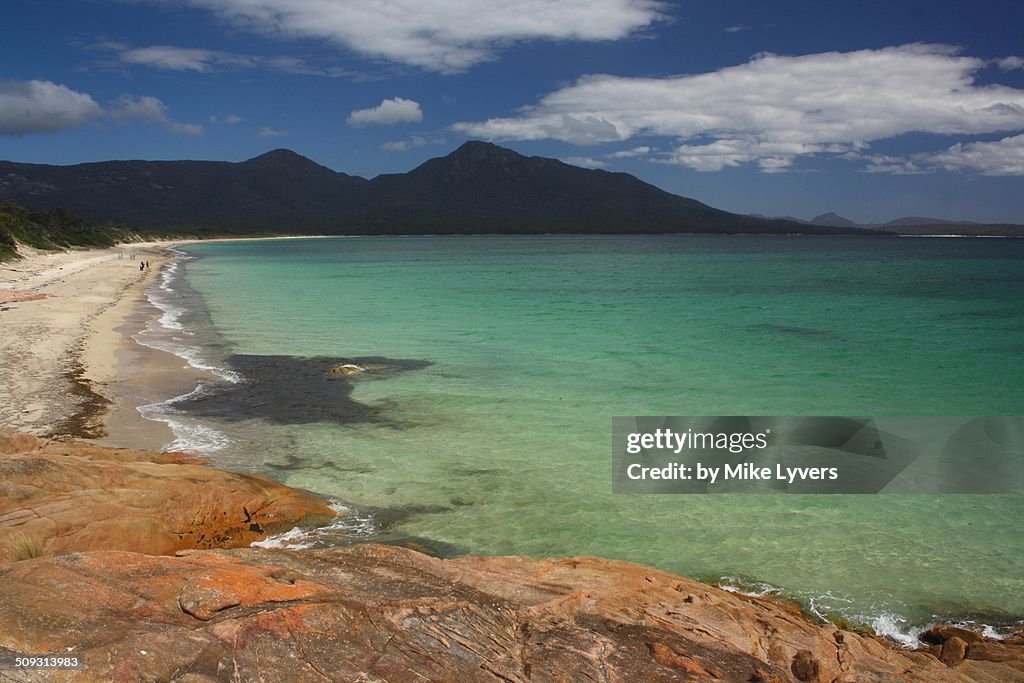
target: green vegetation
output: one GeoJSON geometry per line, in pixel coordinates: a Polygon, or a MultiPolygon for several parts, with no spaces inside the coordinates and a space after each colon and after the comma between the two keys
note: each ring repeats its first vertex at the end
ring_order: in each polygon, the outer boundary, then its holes
{"type": "Polygon", "coordinates": [[[0,204],[0,261],[18,258],[17,247],[19,243],[40,250],[60,250],[77,247],[108,247],[121,242],[138,240],[139,236],[122,226],[110,225],[100,225],[87,221],[65,209],[53,209],[33,211],[9,202],[0,204]]]}

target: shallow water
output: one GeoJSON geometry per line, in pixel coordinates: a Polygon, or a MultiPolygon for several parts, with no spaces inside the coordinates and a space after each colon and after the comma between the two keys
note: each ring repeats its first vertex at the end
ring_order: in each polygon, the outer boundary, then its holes
{"type": "Polygon", "coordinates": [[[805,496],[612,495],[610,471],[611,417],[622,415],[1024,415],[1024,240],[677,236],[632,236],[357,238],[199,243],[150,294],[169,313],[147,333],[148,344],[175,345],[196,364],[218,367],[222,378],[172,406],[150,407],[150,416],[172,420],[181,446],[207,450],[217,465],[258,472],[335,498],[357,509],[353,527],[389,538],[417,537],[445,553],[595,554],[638,561],[703,579],[726,580],[754,591],[764,582],[823,615],[831,613],[896,631],[940,615],[1007,624],[1024,616],[1024,497],[944,495],[805,496]],[[374,367],[349,381],[325,378],[324,369],[346,360],[374,367]]]}

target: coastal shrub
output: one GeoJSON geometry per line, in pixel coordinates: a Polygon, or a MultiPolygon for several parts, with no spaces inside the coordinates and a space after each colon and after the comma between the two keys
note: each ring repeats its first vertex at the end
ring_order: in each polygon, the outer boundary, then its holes
{"type": "Polygon", "coordinates": [[[121,242],[136,240],[137,236],[122,226],[96,224],[86,220],[66,209],[61,208],[32,211],[10,202],[0,203],[0,256],[8,249],[16,252],[17,242],[40,250],[60,250],[75,247],[109,247],[121,242]]]}
{"type": "Polygon", "coordinates": [[[17,562],[41,557],[44,553],[44,547],[41,541],[37,537],[26,532],[15,532],[9,536],[5,544],[7,559],[12,562],[17,562]]]}
{"type": "Polygon", "coordinates": [[[0,225],[0,262],[16,259],[21,257],[17,252],[17,244],[15,239],[6,228],[0,225]]]}

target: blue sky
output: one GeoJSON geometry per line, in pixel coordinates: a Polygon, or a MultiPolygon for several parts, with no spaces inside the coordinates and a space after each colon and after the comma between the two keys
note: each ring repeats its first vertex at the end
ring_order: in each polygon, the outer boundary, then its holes
{"type": "Polygon", "coordinates": [[[834,1],[466,0],[4,0],[4,41],[0,46],[0,159],[58,164],[113,159],[210,159],[240,161],[277,147],[288,147],[334,169],[365,176],[405,171],[470,139],[488,139],[520,152],[634,175],[665,189],[732,211],[807,218],[831,210],[865,223],[912,215],[1024,224],[1024,4],[1018,0],[843,2],[834,1]]]}

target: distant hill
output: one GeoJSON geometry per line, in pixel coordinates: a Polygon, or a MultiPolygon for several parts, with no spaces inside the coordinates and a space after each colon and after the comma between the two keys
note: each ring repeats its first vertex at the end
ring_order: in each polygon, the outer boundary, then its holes
{"type": "MultiPolygon", "coordinates": [[[[781,219],[806,224],[848,229],[852,231],[859,231],[897,235],[944,235],[1024,237],[1024,225],[1016,224],[991,224],[923,217],[909,216],[896,219],[883,223],[858,223],[833,212],[829,212],[814,217],[810,221],[786,216],[781,219]]],[[[757,213],[753,217],[766,218],[757,213]]]]}
{"type": "Polygon", "coordinates": [[[139,228],[245,234],[314,232],[332,234],[523,233],[773,233],[840,234],[864,231],[732,214],[659,189],[627,174],[585,169],[543,157],[528,157],[490,143],[469,141],[445,157],[431,159],[408,173],[383,175],[371,180],[334,171],[288,150],[276,150],[240,163],[201,161],[115,161],[62,166],[0,162],[0,198],[37,208],[64,207],[94,221],[123,223],[139,228]]]}
{"type": "Polygon", "coordinates": [[[911,226],[934,225],[951,225],[955,224],[964,225],[971,225],[976,223],[965,221],[959,221],[924,217],[908,216],[889,221],[883,225],[887,227],[911,226]]]}
{"type": "Polygon", "coordinates": [[[812,218],[809,222],[816,225],[822,225],[836,227],[853,228],[864,227],[851,220],[837,214],[833,212],[829,212],[812,218]]]}
{"type": "Polygon", "coordinates": [[[115,161],[57,166],[0,162],[0,198],[36,208],[64,207],[95,221],[112,221],[145,228],[198,228],[214,230],[287,230],[290,226],[323,227],[337,205],[367,181],[332,171],[288,150],[277,150],[241,163],[194,161],[115,161]]]}

